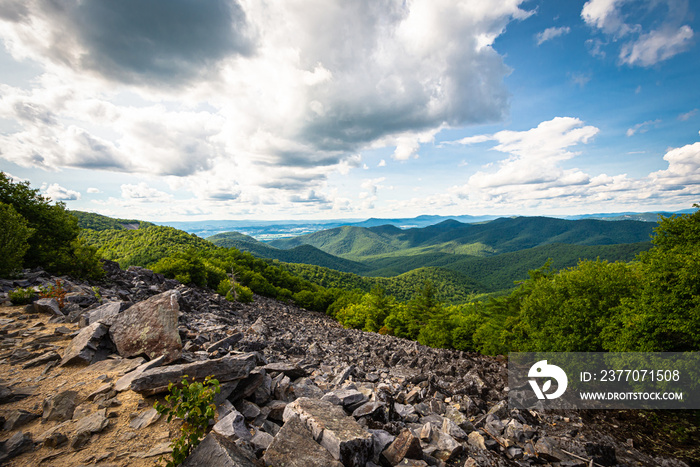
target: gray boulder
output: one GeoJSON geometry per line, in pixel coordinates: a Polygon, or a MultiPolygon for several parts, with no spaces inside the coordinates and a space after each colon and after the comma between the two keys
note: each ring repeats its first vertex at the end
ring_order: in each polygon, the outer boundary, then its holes
{"type": "Polygon", "coordinates": [[[334,459],[330,452],[315,441],[310,430],[297,416],[290,418],[281,428],[267,449],[263,457],[265,465],[275,467],[343,467],[341,463],[334,459]]]}
{"type": "Polygon", "coordinates": [[[116,316],[112,325],[109,329],[110,336],[117,348],[118,353],[124,357],[133,357],[145,354],[151,360],[165,354],[165,364],[170,363],[180,358],[182,350],[182,343],[178,331],[178,315],[180,311],[180,293],[172,290],[155,296],[134,305],[116,316]]]}

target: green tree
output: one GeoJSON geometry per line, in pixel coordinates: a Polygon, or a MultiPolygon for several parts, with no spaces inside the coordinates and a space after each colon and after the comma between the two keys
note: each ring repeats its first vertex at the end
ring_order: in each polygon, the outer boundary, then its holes
{"type": "Polygon", "coordinates": [[[14,210],[24,218],[34,233],[28,240],[29,247],[26,252],[24,259],[24,265],[30,267],[42,267],[54,273],[80,275],[82,270],[97,271],[102,272],[98,265],[96,255],[86,255],[84,250],[76,254],[76,247],[81,245],[75,243],[80,230],[76,218],[67,211],[63,203],[51,204],[50,199],[41,195],[37,189],[32,189],[28,182],[15,183],[4,173],[0,171],[0,202],[14,206],[14,210]],[[79,261],[92,261],[93,264],[75,269],[79,261]]]}
{"type": "Polygon", "coordinates": [[[0,202],[0,223],[2,227],[0,230],[0,277],[5,277],[22,268],[24,256],[29,246],[28,240],[35,231],[28,226],[28,222],[10,205],[0,202]]]}
{"type": "Polygon", "coordinates": [[[661,218],[652,241],[655,246],[649,251],[640,254],[638,267],[641,279],[640,292],[624,300],[614,320],[606,330],[606,348],[612,351],[700,351],[700,254],[700,210],[693,213],[661,218]]]}
{"type": "Polygon", "coordinates": [[[598,261],[582,261],[576,266],[536,281],[526,296],[522,299],[519,319],[521,328],[519,333],[513,336],[514,348],[521,351],[581,352],[595,352],[604,350],[602,331],[609,325],[622,300],[635,294],[639,279],[633,268],[624,263],[612,263],[598,261]]]}

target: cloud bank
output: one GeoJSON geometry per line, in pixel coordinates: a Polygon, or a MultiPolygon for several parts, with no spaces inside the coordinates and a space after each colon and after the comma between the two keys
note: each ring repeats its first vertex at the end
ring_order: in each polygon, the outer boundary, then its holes
{"type": "Polygon", "coordinates": [[[58,2],[7,0],[0,7],[0,36],[15,59],[36,61],[45,71],[28,89],[3,85],[0,91],[0,117],[20,122],[21,130],[0,136],[1,157],[20,165],[54,170],[80,168],[169,177],[172,186],[188,187],[200,198],[225,202],[235,200],[291,199],[288,190],[307,190],[309,200],[324,201],[318,194],[330,174],[360,166],[357,153],[366,148],[393,147],[396,161],[417,157],[420,144],[431,141],[440,128],[501,120],[507,112],[509,96],[502,79],[510,72],[491,45],[509,22],[532,14],[519,7],[521,0],[475,2],[442,0],[321,1],[214,0],[203,3],[193,0],[58,2]],[[201,180],[225,178],[210,187],[201,180]]]}

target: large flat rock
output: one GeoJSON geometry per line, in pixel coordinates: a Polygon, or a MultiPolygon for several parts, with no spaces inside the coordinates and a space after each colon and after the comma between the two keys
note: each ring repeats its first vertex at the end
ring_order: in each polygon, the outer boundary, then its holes
{"type": "Polygon", "coordinates": [[[334,459],[330,452],[313,439],[311,431],[299,417],[291,417],[282,427],[266,451],[263,457],[266,466],[279,467],[343,467],[341,463],[334,459]]]}
{"type": "Polygon", "coordinates": [[[134,305],[116,316],[109,330],[110,336],[116,347],[119,354],[123,357],[133,357],[145,354],[150,360],[165,354],[166,364],[176,360],[181,356],[182,344],[178,331],[178,316],[180,309],[179,302],[181,298],[179,292],[172,290],[155,296],[134,305]]]}
{"type": "Polygon", "coordinates": [[[130,385],[131,390],[146,395],[151,395],[166,392],[169,382],[177,384],[181,382],[183,376],[187,375],[189,381],[193,378],[200,381],[211,375],[221,383],[234,380],[238,380],[247,377],[256,365],[256,356],[252,353],[232,356],[186,364],[172,365],[148,369],[133,379],[130,385]]]}
{"type": "Polygon", "coordinates": [[[373,439],[371,434],[364,429],[351,417],[347,416],[342,408],[330,402],[302,397],[287,405],[284,412],[285,422],[297,415],[310,429],[315,440],[328,450],[334,457],[346,466],[364,466],[373,457],[373,439]]]}

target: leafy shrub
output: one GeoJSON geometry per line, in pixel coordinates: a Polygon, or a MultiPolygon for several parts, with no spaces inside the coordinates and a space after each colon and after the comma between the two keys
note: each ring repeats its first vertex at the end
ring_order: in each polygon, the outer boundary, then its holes
{"type": "Polygon", "coordinates": [[[28,304],[32,302],[36,296],[36,292],[30,287],[26,288],[18,288],[9,292],[9,297],[13,305],[24,305],[28,304]]]}
{"type": "Polygon", "coordinates": [[[236,301],[244,303],[249,303],[253,301],[253,292],[247,287],[236,282],[232,283],[230,279],[224,279],[219,284],[217,288],[217,293],[223,296],[228,300],[232,302],[236,301]]]}
{"type": "Polygon", "coordinates": [[[41,298],[54,298],[58,301],[59,308],[63,308],[65,304],[65,299],[67,291],[64,289],[62,280],[57,280],[55,285],[44,286],[40,287],[40,292],[39,294],[41,298]]]}
{"type": "Polygon", "coordinates": [[[175,417],[182,419],[181,435],[171,442],[172,449],[172,461],[166,461],[166,467],[172,467],[180,465],[200,442],[204,435],[210,420],[214,418],[215,406],[213,402],[214,395],[220,393],[220,383],[211,376],[207,376],[203,382],[187,381],[188,376],[184,375],[180,385],[169,383],[168,388],[170,394],[165,397],[166,404],[155,403],[154,408],[161,414],[166,414],[168,423],[175,417]]]}
{"type": "Polygon", "coordinates": [[[24,256],[29,247],[28,240],[35,231],[28,226],[28,222],[10,205],[0,202],[0,224],[2,227],[0,230],[0,277],[6,277],[11,275],[16,271],[22,268],[24,256]]]}

